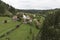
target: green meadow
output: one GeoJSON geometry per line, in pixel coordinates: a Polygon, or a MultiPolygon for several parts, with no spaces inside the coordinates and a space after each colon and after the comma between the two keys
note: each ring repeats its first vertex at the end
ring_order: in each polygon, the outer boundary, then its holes
{"type": "MultiPolygon", "coordinates": [[[[1,40],[8,40],[5,38],[9,38],[9,40],[32,40],[33,39],[33,35],[34,35],[34,39],[35,39],[37,34],[38,34],[39,30],[37,29],[36,28],[33,22],[32,25],[27,24],[23,24],[23,23],[17,21],[13,21],[12,18],[6,17],[0,17],[0,36],[4,34],[5,36],[1,38],[0,39],[1,40]],[[11,32],[7,35],[6,33],[12,29],[16,27],[17,24],[20,24],[19,28],[18,28],[11,32]],[[32,31],[32,34],[30,34],[30,27],[32,31]],[[7,20],[7,23],[4,23],[4,20],[7,20]]],[[[42,18],[41,19],[42,21],[42,18]]]]}

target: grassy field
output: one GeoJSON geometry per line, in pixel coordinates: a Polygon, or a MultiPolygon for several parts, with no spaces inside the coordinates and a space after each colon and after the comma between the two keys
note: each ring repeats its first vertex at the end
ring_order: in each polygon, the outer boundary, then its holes
{"type": "MultiPolygon", "coordinates": [[[[3,36],[5,37],[0,38],[0,40],[8,40],[6,39],[8,36],[9,40],[32,40],[33,35],[34,35],[34,39],[35,38],[39,31],[40,30],[36,29],[37,28],[28,24],[21,24],[20,27],[13,31],[8,35],[3,36]],[[30,34],[30,28],[32,28],[32,34],[30,34]]],[[[15,28],[17,24],[18,24],[22,23],[17,21],[15,23],[11,18],[5,17],[0,17],[0,35],[4,34],[13,28],[15,28]],[[6,20],[7,18],[8,23],[4,23],[3,21],[6,20]]]]}

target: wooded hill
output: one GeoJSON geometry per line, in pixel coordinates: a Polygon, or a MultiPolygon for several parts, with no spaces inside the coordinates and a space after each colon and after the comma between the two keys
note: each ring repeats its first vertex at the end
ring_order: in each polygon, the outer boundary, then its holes
{"type": "Polygon", "coordinates": [[[0,0],[0,15],[4,15],[7,14],[5,15],[12,13],[12,14],[16,13],[16,9],[9,5],[5,3],[0,0]]]}
{"type": "Polygon", "coordinates": [[[51,12],[59,11],[60,9],[58,9],[60,8],[56,9],[44,10],[33,10],[35,9],[28,10],[20,9],[16,9],[10,5],[7,4],[0,0],[0,15],[2,15],[6,13],[6,14],[13,13],[11,14],[16,14],[17,12],[30,13],[43,14],[48,14],[49,12],[53,13],[51,12]]]}

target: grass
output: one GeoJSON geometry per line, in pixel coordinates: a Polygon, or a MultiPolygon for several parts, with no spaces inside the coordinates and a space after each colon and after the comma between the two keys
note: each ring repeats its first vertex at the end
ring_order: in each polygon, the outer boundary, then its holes
{"type": "MultiPolygon", "coordinates": [[[[7,37],[11,40],[32,40],[32,37],[33,33],[36,38],[36,36],[39,31],[39,30],[35,28],[35,27],[28,24],[21,24],[20,27],[15,30],[8,35],[5,36],[5,37],[1,38],[0,39],[1,40],[6,40],[6,38],[7,37]],[[30,29],[32,26],[32,34],[30,34],[30,29]]],[[[15,23],[11,18],[7,17],[0,17],[0,35],[1,35],[5,33],[11,29],[15,27],[16,27],[17,24],[20,24],[20,22],[16,21],[15,23]],[[7,18],[8,22],[9,23],[3,23],[4,19],[5,21],[7,18]]]]}

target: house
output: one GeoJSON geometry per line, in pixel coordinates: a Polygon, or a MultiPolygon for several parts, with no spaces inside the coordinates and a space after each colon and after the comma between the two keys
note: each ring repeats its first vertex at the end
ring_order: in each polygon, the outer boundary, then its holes
{"type": "Polygon", "coordinates": [[[19,19],[16,15],[11,18],[15,21],[19,20],[19,19]]]}

